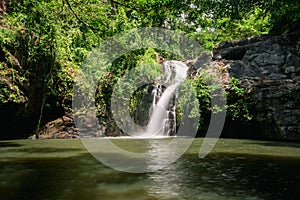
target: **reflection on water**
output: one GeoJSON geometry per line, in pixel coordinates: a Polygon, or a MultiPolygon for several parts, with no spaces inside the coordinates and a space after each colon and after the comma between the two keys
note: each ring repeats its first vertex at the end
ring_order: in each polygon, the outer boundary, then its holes
{"type": "MultiPolygon", "coordinates": [[[[300,149],[298,144],[288,147],[282,143],[272,143],[241,140],[220,140],[213,152],[203,159],[197,158],[201,139],[197,139],[188,151],[175,162],[162,169],[152,173],[134,174],[116,171],[101,164],[86,152],[79,140],[10,141],[6,142],[0,142],[0,200],[17,200],[21,199],[40,200],[99,200],[104,199],[113,200],[117,199],[124,200],[139,200],[144,199],[149,200],[172,199],[252,199],[299,199],[300,193],[299,187],[300,183],[300,149]]],[[[143,150],[147,149],[151,150],[152,159],[148,162],[148,167],[156,167],[172,158],[174,150],[167,145],[170,141],[166,140],[138,140],[131,143],[136,145],[133,149],[137,152],[139,145],[143,150]]],[[[125,139],[117,142],[128,147],[128,143],[125,139]]]]}
{"type": "Polygon", "coordinates": [[[148,177],[151,181],[151,183],[147,187],[149,194],[160,199],[177,199],[175,198],[181,199],[185,197],[185,193],[189,192],[190,188],[187,187],[188,180],[184,180],[186,179],[190,179],[191,178],[187,176],[186,170],[179,171],[178,173],[174,173],[178,168],[177,163],[175,164],[167,167],[165,170],[154,173],[149,174],[148,177]]]}
{"type": "Polygon", "coordinates": [[[147,171],[152,172],[164,168],[168,166],[177,160],[183,154],[193,141],[194,138],[185,138],[171,137],[173,138],[165,139],[156,139],[146,140],[147,142],[149,158],[147,161],[147,171]]]}
{"type": "Polygon", "coordinates": [[[148,186],[149,193],[159,199],[249,199],[297,199],[300,194],[298,189],[300,182],[300,160],[292,160],[257,156],[253,157],[248,155],[230,154],[216,154],[210,155],[205,159],[200,160],[191,155],[185,155],[172,165],[155,173],[148,174],[149,179],[153,182],[148,186]]]}

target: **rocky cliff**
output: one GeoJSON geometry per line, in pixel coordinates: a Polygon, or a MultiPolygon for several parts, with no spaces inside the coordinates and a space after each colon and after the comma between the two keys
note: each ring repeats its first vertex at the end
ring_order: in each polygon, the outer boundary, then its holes
{"type": "Polygon", "coordinates": [[[287,140],[300,141],[300,44],[299,35],[292,34],[287,36],[274,37],[266,35],[237,41],[223,43],[217,46],[212,52],[213,65],[218,65],[222,67],[229,78],[234,77],[240,80],[241,85],[250,95],[255,104],[254,120],[258,126],[253,131],[261,132],[261,138],[287,140]]]}

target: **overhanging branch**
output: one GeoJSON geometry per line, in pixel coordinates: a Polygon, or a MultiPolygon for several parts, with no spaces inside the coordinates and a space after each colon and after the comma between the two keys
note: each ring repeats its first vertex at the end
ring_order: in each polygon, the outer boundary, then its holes
{"type": "Polygon", "coordinates": [[[87,27],[91,29],[93,31],[95,31],[95,29],[90,25],[79,17],[73,9],[69,1],[70,0],[63,0],[63,2],[65,2],[68,6],[71,11],[77,20],[83,24],[87,27]]]}

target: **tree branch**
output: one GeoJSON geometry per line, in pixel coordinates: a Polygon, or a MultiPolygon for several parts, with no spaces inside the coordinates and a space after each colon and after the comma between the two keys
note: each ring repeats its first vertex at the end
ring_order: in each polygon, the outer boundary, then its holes
{"type": "Polygon", "coordinates": [[[111,0],[110,0],[112,3],[125,7],[132,9],[134,9],[132,7],[123,3],[117,2],[119,1],[111,0]]]}
{"type": "Polygon", "coordinates": [[[70,0],[63,0],[65,3],[66,1],[66,3],[73,14],[77,20],[83,24],[87,27],[91,29],[93,31],[95,31],[95,29],[86,22],[84,21],[79,17],[78,16],[73,9],[69,1],[70,0]]]}

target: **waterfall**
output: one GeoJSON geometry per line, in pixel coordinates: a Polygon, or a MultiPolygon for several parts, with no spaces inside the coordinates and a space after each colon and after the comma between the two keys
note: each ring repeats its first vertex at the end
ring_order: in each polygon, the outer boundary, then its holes
{"type": "Polygon", "coordinates": [[[164,67],[166,78],[163,85],[157,85],[153,91],[153,96],[152,111],[149,122],[146,128],[146,131],[140,136],[145,137],[167,136],[176,135],[176,91],[181,82],[186,78],[188,68],[184,62],[178,61],[164,61],[164,67]],[[166,87],[166,89],[163,88],[166,87]]]}

